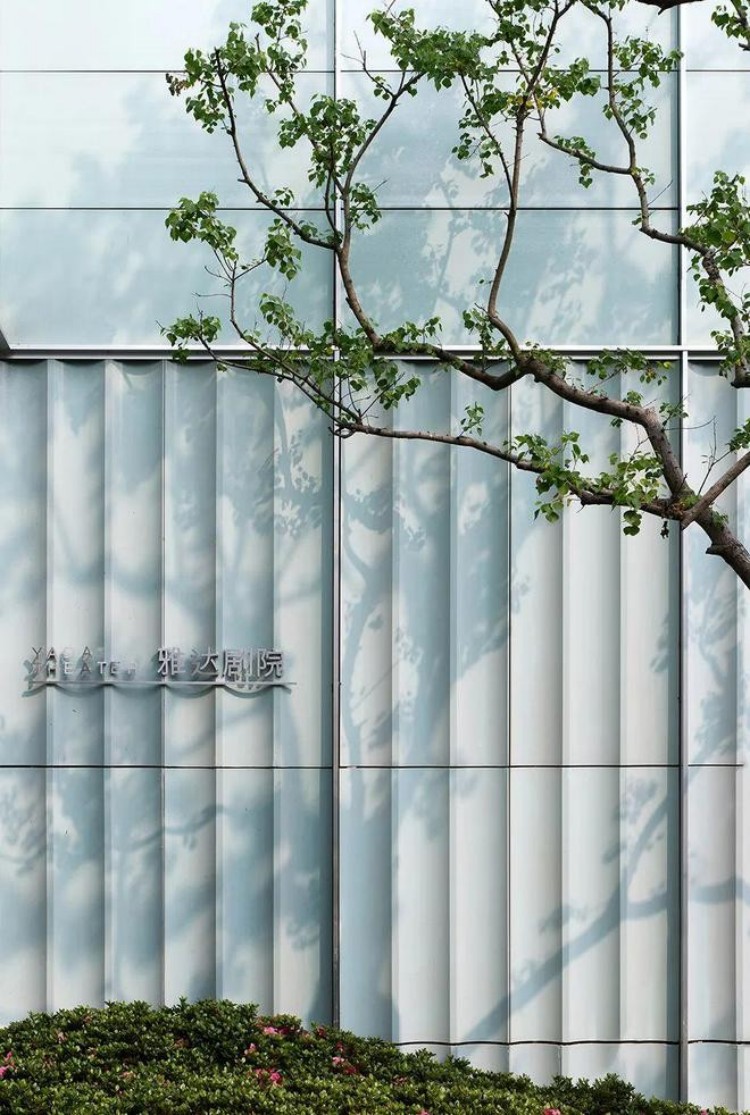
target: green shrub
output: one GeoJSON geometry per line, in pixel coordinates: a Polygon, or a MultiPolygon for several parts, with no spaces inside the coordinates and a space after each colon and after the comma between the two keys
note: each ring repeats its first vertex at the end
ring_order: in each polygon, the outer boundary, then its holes
{"type": "Polygon", "coordinates": [[[463,1060],[450,1058],[440,1063],[424,1050],[406,1054],[386,1042],[320,1026],[307,1030],[292,1016],[261,1017],[254,1006],[212,1001],[191,1004],[183,1001],[173,1008],[153,1009],[144,1003],[113,1003],[103,1009],[81,1007],[51,1015],[35,1014],[0,1031],[0,1112],[41,1115],[101,1115],[126,1112],[135,1115],[231,1115],[445,1115],[556,1115],[666,1115],[698,1109],[646,1100],[628,1084],[611,1075],[595,1083],[558,1078],[548,1087],[538,1087],[525,1077],[479,1071],[463,1060]]]}

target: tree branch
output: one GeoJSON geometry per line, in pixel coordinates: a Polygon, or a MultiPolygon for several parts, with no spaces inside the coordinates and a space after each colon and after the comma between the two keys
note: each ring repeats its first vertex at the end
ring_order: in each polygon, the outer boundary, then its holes
{"type": "Polygon", "coordinates": [[[257,186],[250,173],[239,141],[232,95],[229,90],[219,50],[214,51],[214,61],[223,99],[227,113],[228,124],[224,127],[231,140],[236,160],[241,173],[241,180],[250,190],[260,204],[278,217],[303,241],[311,245],[331,250],[335,246],[329,241],[312,235],[299,225],[292,217],[257,186]]]}
{"type": "Polygon", "coordinates": [[[698,501],[686,510],[681,519],[681,528],[684,529],[693,522],[699,520],[702,514],[714,505],[716,501],[739,477],[750,465],[750,451],[734,462],[714,484],[704,493],[698,501]]]}

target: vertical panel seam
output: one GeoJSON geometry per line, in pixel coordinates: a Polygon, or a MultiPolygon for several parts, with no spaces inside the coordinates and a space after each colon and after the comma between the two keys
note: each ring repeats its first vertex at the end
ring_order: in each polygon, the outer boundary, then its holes
{"type": "MultiPolygon", "coordinates": [[[[341,1025],[341,858],[340,854],[341,796],[341,657],[342,653],[341,602],[342,576],[342,453],[341,441],[332,433],[331,469],[332,473],[331,502],[332,557],[331,568],[332,593],[331,668],[331,886],[331,1013],[333,1026],[341,1025]]],[[[333,43],[333,99],[337,100],[339,89],[339,46],[340,24],[338,16],[338,0],[331,0],[332,39],[333,43]]],[[[340,324],[340,311],[335,257],[332,252],[331,265],[331,297],[333,322],[337,329],[340,324]]],[[[339,379],[334,376],[334,392],[340,392],[339,379]]],[[[334,212],[334,219],[338,225],[338,204],[334,212]]],[[[338,353],[334,352],[334,363],[338,358],[338,353]]]]}
{"type": "MultiPolygon", "coordinates": [[[[45,694],[46,769],[45,778],[45,845],[46,867],[45,908],[46,921],[45,944],[45,1009],[49,1011],[55,1007],[54,986],[54,908],[55,904],[54,881],[54,850],[53,831],[54,819],[53,800],[55,787],[54,762],[54,741],[53,724],[55,695],[52,689],[46,689],[45,694]]],[[[49,647],[52,615],[54,607],[54,587],[52,581],[52,572],[54,568],[54,438],[55,434],[54,381],[55,362],[50,358],[46,363],[46,429],[47,433],[46,478],[46,562],[45,589],[46,594],[45,625],[45,646],[49,647]]]]}
{"type": "MultiPolygon", "coordinates": [[[[160,968],[160,996],[162,1005],[166,1003],[167,991],[166,953],[167,943],[166,935],[167,921],[166,911],[167,891],[166,883],[167,873],[166,818],[166,712],[167,690],[162,688],[159,693],[160,723],[160,756],[161,760],[159,809],[160,817],[159,845],[160,849],[159,865],[160,871],[160,929],[161,945],[160,968]]],[[[161,443],[160,462],[160,507],[161,537],[159,551],[159,570],[160,646],[165,644],[166,608],[166,556],[167,458],[166,449],[168,360],[161,361],[161,415],[160,438],[161,443]]]]}

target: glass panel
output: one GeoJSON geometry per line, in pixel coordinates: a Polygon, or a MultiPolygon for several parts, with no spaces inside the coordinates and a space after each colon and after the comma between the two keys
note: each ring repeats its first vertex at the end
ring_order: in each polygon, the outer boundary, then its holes
{"type": "MultiPolygon", "coordinates": [[[[227,316],[220,283],[205,271],[214,258],[202,245],[184,245],[171,242],[164,227],[164,211],[29,211],[7,210],[0,213],[3,254],[0,275],[0,320],[8,342],[61,344],[162,343],[159,325],[196,309],[196,294],[208,296],[199,303],[204,312],[227,316]]],[[[291,285],[264,269],[250,273],[243,282],[240,311],[243,320],[254,324],[257,318],[257,298],[260,291],[288,289],[290,299],[308,323],[331,315],[330,262],[320,251],[311,253],[302,278],[291,285]]],[[[252,259],[260,247],[268,221],[266,213],[234,212],[226,216],[241,229],[240,239],[252,259]]],[[[228,328],[224,337],[228,342],[237,338],[228,328]]]]}
{"type": "MultiPolygon", "coordinates": [[[[162,74],[38,73],[7,73],[0,76],[0,158],[4,170],[0,182],[0,206],[91,207],[132,207],[173,206],[181,196],[195,196],[202,190],[214,190],[224,204],[251,206],[255,199],[241,182],[229,138],[221,130],[209,136],[185,113],[183,101],[170,96],[162,74]]],[[[304,145],[282,152],[275,138],[281,114],[269,115],[260,100],[239,102],[238,118],[247,162],[260,187],[273,190],[285,184],[294,190],[297,204],[319,205],[308,179],[304,145]]],[[[306,106],[313,92],[324,92],[330,79],[317,73],[299,78],[300,105],[306,106]]]]}
{"type": "MultiPolygon", "coordinates": [[[[372,11],[379,7],[373,0],[347,0],[339,4],[338,17],[341,25],[340,52],[342,68],[357,67],[364,50],[369,68],[392,68],[394,63],[385,40],[377,34],[366,17],[372,11]]],[[[417,27],[430,28],[440,26],[456,29],[488,30],[492,25],[490,7],[484,0],[465,0],[460,6],[449,0],[410,0],[408,7],[415,10],[417,27]]]]}
{"type": "MultiPolygon", "coordinates": [[[[341,5],[341,53],[344,66],[356,66],[364,49],[369,68],[392,68],[394,64],[384,39],[376,34],[365,16],[375,7],[373,0],[349,0],[341,5]]],[[[440,26],[458,30],[488,30],[492,25],[490,6],[482,0],[469,0],[460,6],[448,0],[414,0],[407,5],[416,10],[416,26],[426,28],[440,26]]],[[[569,58],[585,55],[597,66],[605,63],[604,24],[591,13],[583,11],[580,4],[563,21],[560,31],[561,58],[569,58]]],[[[619,36],[640,35],[668,47],[676,45],[676,13],[672,12],[660,16],[655,9],[628,3],[623,11],[614,13],[616,31],[619,36]]]]}
{"type": "Polygon", "coordinates": [[[681,7],[682,29],[681,33],[682,45],[688,68],[705,69],[748,69],[750,65],[748,54],[742,50],[738,42],[730,39],[711,22],[711,11],[719,5],[713,0],[681,7]]]}
{"type": "MultiPolygon", "coordinates": [[[[458,138],[458,124],[463,108],[462,91],[457,87],[438,92],[424,83],[415,99],[407,98],[383,130],[364,165],[368,183],[376,189],[382,206],[422,206],[457,208],[506,205],[509,199],[500,168],[493,178],[480,178],[478,166],[459,162],[450,153],[458,138]]],[[[589,190],[578,183],[577,166],[570,158],[545,146],[537,139],[537,125],[529,125],[525,147],[521,204],[528,206],[632,206],[638,202],[632,181],[624,176],[596,175],[589,190]]],[[[639,146],[639,160],[657,176],[650,193],[660,207],[676,205],[676,75],[669,75],[651,99],[658,112],[651,139],[639,146]]],[[[548,115],[549,134],[585,136],[603,162],[625,166],[629,156],[615,125],[603,119],[603,97],[579,99],[548,115]]],[[[376,118],[383,110],[383,101],[373,97],[367,76],[359,72],[342,75],[341,95],[359,100],[367,114],[376,118]]],[[[513,137],[510,127],[499,132],[511,153],[513,137]]],[[[511,75],[501,75],[501,84],[511,86],[511,75]]]]}
{"type": "MultiPolygon", "coordinates": [[[[585,56],[593,66],[606,67],[606,29],[603,21],[581,5],[576,4],[562,22],[558,42],[561,48],[562,61],[585,56]]],[[[658,44],[666,50],[677,46],[677,11],[661,13],[654,7],[633,3],[624,5],[621,11],[612,10],[613,24],[616,37],[621,40],[628,36],[637,36],[658,44]]]]}
{"type": "MultiPolygon", "coordinates": [[[[250,5],[244,0],[137,0],[121,5],[102,4],[97,0],[67,0],[63,6],[55,0],[4,0],[0,17],[0,69],[162,69],[180,67],[187,48],[196,47],[209,48],[222,40],[230,21],[248,20],[250,5]]],[[[327,59],[326,30],[330,23],[331,0],[309,0],[304,24],[311,44],[310,66],[324,69],[327,59]]]]}
{"type": "MultiPolygon", "coordinates": [[[[563,344],[629,344],[674,343],[677,325],[677,272],[675,251],[641,236],[632,226],[633,212],[523,212],[518,221],[516,250],[512,253],[499,307],[521,340],[563,344]]],[[[462,311],[486,297],[486,286],[478,285],[491,277],[506,220],[502,212],[391,212],[354,248],[353,271],[365,307],[383,327],[393,327],[407,317],[423,320],[435,314],[442,316],[444,340],[455,344],[470,340],[462,321],[462,311]]],[[[671,227],[667,214],[662,225],[671,227]]]]}
{"type": "Polygon", "coordinates": [[[750,138],[744,113],[727,111],[728,107],[746,105],[750,99],[750,71],[727,73],[688,73],[686,89],[687,202],[695,202],[710,190],[715,170],[720,169],[730,174],[739,173],[747,176],[750,172],[750,138]]]}

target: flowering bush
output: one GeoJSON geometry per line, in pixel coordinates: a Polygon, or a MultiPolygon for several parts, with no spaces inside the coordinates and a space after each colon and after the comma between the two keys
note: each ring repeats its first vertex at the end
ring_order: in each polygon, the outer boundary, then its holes
{"type": "Polygon", "coordinates": [[[561,1079],[542,1089],[524,1077],[479,1071],[462,1060],[437,1061],[425,1050],[407,1054],[379,1039],[364,1039],[323,1025],[306,1030],[295,1017],[259,1017],[255,1007],[212,1001],[190,1004],[183,1002],[174,1007],[155,1010],[143,1003],[111,1004],[103,1010],[83,1007],[50,1015],[36,1014],[0,1032],[0,1099],[0,1111],[22,1115],[98,1115],[125,1112],[135,1115],[233,1115],[346,1115],[598,1115],[709,1115],[694,1108],[643,1099],[631,1086],[613,1076],[592,1084],[561,1079]]]}

